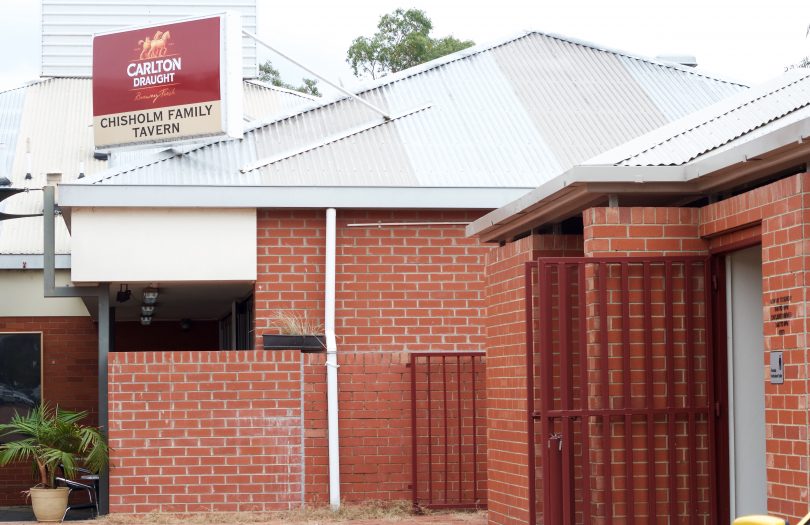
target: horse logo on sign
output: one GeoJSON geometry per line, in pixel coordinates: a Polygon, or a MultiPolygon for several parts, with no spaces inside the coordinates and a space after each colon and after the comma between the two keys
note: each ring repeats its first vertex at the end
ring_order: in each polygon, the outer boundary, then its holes
{"type": "Polygon", "coordinates": [[[166,55],[168,51],[169,41],[171,37],[170,31],[162,32],[158,30],[152,38],[148,36],[143,39],[138,41],[138,46],[134,51],[140,51],[139,60],[162,57],[166,55]]]}

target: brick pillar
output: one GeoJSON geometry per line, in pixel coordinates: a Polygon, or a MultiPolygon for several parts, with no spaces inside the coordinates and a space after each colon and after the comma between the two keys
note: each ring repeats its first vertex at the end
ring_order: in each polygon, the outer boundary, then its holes
{"type": "Polygon", "coordinates": [[[763,352],[763,379],[765,386],[766,454],[769,514],[787,518],[794,523],[807,513],[810,502],[810,487],[808,443],[808,402],[810,370],[807,337],[808,330],[807,315],[808,288],[810,284],[810,245],[807,240],[810,229],[810,215],[807,210],[810,202],[810,175],[804,172],[705,207],[701,211],[701,235],[711,239],[713,247],[761,235],[765,348],[763,352]],[[783,350],[784,368],[784,384],[769,384],[770,351],[783,350]]]}
{"type": "MultiPolygon", "coordinates": [[[[653,407],[666,406],[666,379],[657,371],[654,385],[645,384],[645,344],[637,338],[646,325],[638,302],[644,294],[639,267],[634,265],[626,290],[637,304],[628,310],[629,319],[625,319],[622,311],[618,267],[607,272],[608,282],[597,284],[607,290],[608,349],[602,349],[599,336],[601,312],[588,308],[589,372],[599,389],[592,391],[592,406],[627,406],[644,401],[648,387],[653,391],[653,407]],[[611,382],[609,390],[616,400],[608,402],[599,378],[602,364],[601,357],[607,351],[611,382]],[[636,399],[631,401],[620,395],[627,381],[630,385],[636,399]],[[622,330],[627,322],[632,335],[628,346],[623,343],[622,330]],[[622,371],[624,356],[630,354],[630,378],[622,371]]],[[[707,255],[708,243],[699,237],[699,208],[592,208],[583,212],[584,234],[584,252],[586,257],[623,257],[707,255]]],[[[629,509],[630,495],[624,488],[630,486],[625,476],[627,455],[623,424],[614,420],[607,430],[611,448],[611,476],[607,478],[606,444],[603,440],[604,422],[591,424],[589,469],[592,491],[590,504],[592,523],[605,523],[608,515],[621,521],[634,516],[639,523],[650,523],[648,486],[667,487],[671,476],[683,477],[688,474],[688,462],[679,462],[674,473],[662,470],[670,468],[665,456],[650,480],[646,467],[639,470],[639,456],[633,460],[633,508],[629,509]],[[610,499],[605,491],[612,491],[610,499]]],[[[709,481],[704,459],[699,459],[697,508],[688,508],[688,487],[677,487],[677,503],[669,501],[666,493],[655,499],[655,514],[674,513],[682,517],[696,513],[704,518],[712,512],[706,498],[709,481]]],[[[674,304],[672,308],[675,327],[683,327],[685,305],[682,293],[684,285],[683,266],[673,268],[674,304]]],[[[684,345],[676,339],[681,336],[676,328],[672,360],[680,368],[676,374],[674,388],[683,395],[687,388],[682,375],[686,366],[684,345]]],[[[653,311],[665,312],[663,296],[654,292],[658,286],[663,286],[663,266],[650,269],[654,289],[650,297],[653,311]]],[[[666,430],[658,421],[654,436],[656,449],[662,454],[673,444],[667,442],[666,430]]],[[[706,384],[705,368],[696,365],[696,401],[705,403],[705,390],[699,386],[706,384]]],[[[650,354],[663,362],[667,351],[662,340],[652,338],[650,354]]],[[[637,422],[633,437],[639,449],[645,449],[647,427],[637,422]]],[[[651,331],[661,334],[665,329],[663,317],[657,315],[651,319],[651,331]]],[[[587,274],[589,304],[595,304],[594,276],[589,269],[587,274]]],[[[705,283],[701,273],[691,284],[701,297],[705,297],[705,283]]],[[[694,305],[697,320],[705,318],[704,301],[694,305]]],[[[696,429],[699,442],[705,442],[707,429],[705,424],[696,429]]],[[[704,345],[695,345],[696,355],[702,355],[710,350],[704,345]]],[[[675,441],[676,454],[684,454],[683,444],[675,441]]]]}
{"type": "MultiPolygon", "coordinates": [[[[528,468],[527,382],[526,373],[526,340],[525,263],[541,256],[582,256],[580,236],[551,236],[527,237],[493,250],[487,256],[487,365],[488,477],[489,524],[530,524],[530,497],[528,489],[530,478],[537,475],[528,468]]],[[[537,511],[542,512],[542,497],[537,497],[537,511]]],[[[535,493],[541,495],[542,491],[539,486],[535,493]]]]}

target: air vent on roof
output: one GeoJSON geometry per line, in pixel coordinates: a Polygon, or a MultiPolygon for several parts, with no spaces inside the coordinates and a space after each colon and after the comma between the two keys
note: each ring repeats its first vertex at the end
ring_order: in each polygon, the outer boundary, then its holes
{"type": "Polygon", "coordinates": [[[678,55],[674,54],[672,55],[659,55],[654,58],[657,60],[663,62],[669,63],[676,64],[689,67],[696,67],[698,64],[695,55],[678,55]]]}

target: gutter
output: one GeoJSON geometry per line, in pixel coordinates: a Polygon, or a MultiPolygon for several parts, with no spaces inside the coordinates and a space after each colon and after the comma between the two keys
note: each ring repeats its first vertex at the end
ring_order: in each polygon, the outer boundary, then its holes
{"type": "MultiPolygon", "coordinates": [[[[2,254],[0,257],[0,270],[39,270],[44,269],[44,256],[41,254],[2,254]]],[[[71,269],[71,264],[70,254],[56,254],[54,264],[56,270],[71,269]]]]}
{"type": "Polygon", "coordinates": [[[325,317],[326,353],[328,427],[329,485],[330,507],[337,511],[340,507],[340,459],[339,436],[338,401],[338,378],[337,349],[335,329],[336,233],[336,208],[327,208],[326,213],[326,263],[325,286],[325,317]]]}
{"type": "Polygon", "coordinates": [[[60,203],[63,208],[93,207],[248,208],[340,209],[345,208],[385,209],[396,208],[437,209],[494,209],[504,205],[530,191],[532,187],[491,188],[487,187],[457,187],[357,186],[264,186],[257,185],[224,186],[210,185],[168,185],[152,184],[136,185],[98,184],[60,184],[60,203]]]}

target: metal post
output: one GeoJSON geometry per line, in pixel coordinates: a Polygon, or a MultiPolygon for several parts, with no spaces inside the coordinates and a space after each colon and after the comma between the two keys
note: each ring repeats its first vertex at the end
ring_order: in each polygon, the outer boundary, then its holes
{"type": "MultiPolygon", "coordinates": [[[[50,185],[43,188],[43,209],[44,226],[43,237],[44,243],[43,250],[44,258],[43,263],[44,297],[98,297],[98,426],[108,433],[108,387],[107,361],[110,345],[110,326],[109,283],[104,283],[91,287],[56,287],[55,282],[55,227],[54,222],[56,214],[55,195],[55,187],[50,185]]],[[[107,514],[109,510],[109,472],[106,468],[100,475],[99,484],[99,509],[101,514],[107,514]]]]}
{"type": "MultiPolygon", "coordinates": [[[[109,298],[109,283],[99,284],[98,311],[98,426],[104,430],[105,434],[109,436],[108,395],[108,356],[110,348],[110,340],[111,312],[109,298]]],[[[109,513],[109,469],[105,469],[99,476],[99,513],[104,515],[109,513]]]]}
{"type": "Polygon", "coordinates": [[[332,82],[319,74],[293,59],[289,56],[271,46],[257,37],[256,35],[244,30],[243,29],[242,33],[273,52],[321,80],[328,85],[364,105],[382,116],[385,121],[392,120],[388,113],[364,100],[355,94],[347,90],[341,86],[332,82]]]}

